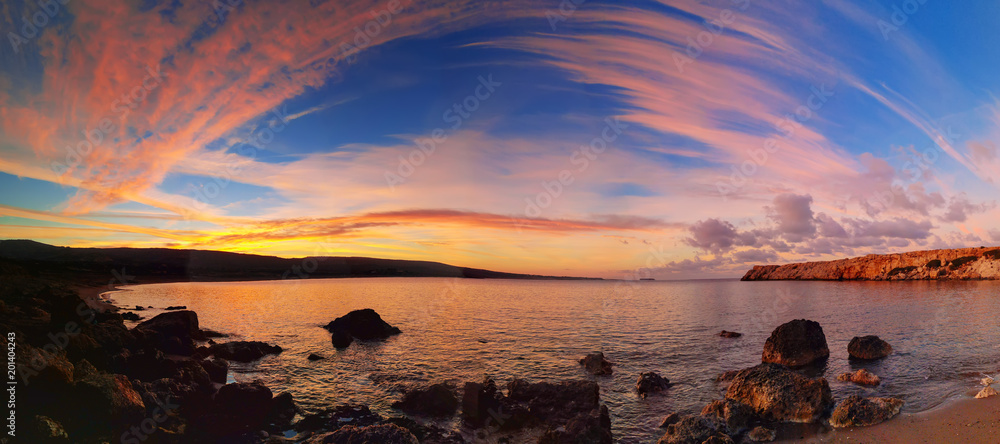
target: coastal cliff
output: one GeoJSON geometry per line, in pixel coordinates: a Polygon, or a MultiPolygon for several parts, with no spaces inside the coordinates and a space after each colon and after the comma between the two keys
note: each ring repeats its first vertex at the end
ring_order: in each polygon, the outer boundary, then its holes
{"type": "Polygon", "coordinates": [[[745,274],[741,280],[746,281],[773,280],[954,280],[981,279],[1000,279],[1000,247],[981,247],[956,249],[920,251],[894,254],[874,255],[830,261],[810,262],[781,265],[771,265],[755,266],[745,274]]]}

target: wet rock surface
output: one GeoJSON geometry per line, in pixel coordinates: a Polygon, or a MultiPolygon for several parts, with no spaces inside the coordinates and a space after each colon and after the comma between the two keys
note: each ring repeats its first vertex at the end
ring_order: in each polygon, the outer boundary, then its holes
{"type": "Polygon", "coordinates": [[[613,369],[614,363],[606,360],[602,352],[589,354],[578,361],[588,373],[599,376],[610,375],[613,373],[613,369]]]}
{"type": "Polygon", "coordinates": [[[828,358],[830,354],[825,335],[820,324],[814,321],[801,319],[791,321],[781,325],[775,329],[765,343],[761,362],[779,364],[794,368],[809,365],[828,358]]]}
{"type": "Polygon", "coordinates": [[[862,360],[874,360],[883,358],[891,354],[893,350],[891,345],[877,336],[869,335],[870,336],[855,337],[851,340],[848,346],[848,351],[851,358],[862,360]]]}
{"type": "Polygon", "coordinates": [[[332,333],[332,342],[336,348],[344,348],[348,346],[355,340],[369,341],[374,340],[383,340],[402,332],[398,329],[385,322],[378,313],[371,309],[362,309],[353,311],[328,323],[324,328],[332,333]]]}
{"type": "Polygon", "coordinates": [[[840,428],[847,427],[870,426],[885,421],[898,414],[904,402],[900,399],[875,397],[865,398],[853,395],[838,403],[830,418],[830,425],[840,428]]]}

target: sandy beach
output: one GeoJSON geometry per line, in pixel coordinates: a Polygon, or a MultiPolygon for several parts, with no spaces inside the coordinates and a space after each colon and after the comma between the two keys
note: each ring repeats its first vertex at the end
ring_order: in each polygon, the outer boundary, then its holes
{"type": "MultiPolygon", "coordinates": [[[[928,411],[914,414],[902,414],[886,422],[870,427],[839,429],[817,435],[805,442],[816,443],[850,443],[854,444],[877,443],[957,443],[994,444],[1000,441],[1000,396],[986,399],[962,399],[928,411]]],[[[777,442],[803,442],[795,437],[777,442]]]]}

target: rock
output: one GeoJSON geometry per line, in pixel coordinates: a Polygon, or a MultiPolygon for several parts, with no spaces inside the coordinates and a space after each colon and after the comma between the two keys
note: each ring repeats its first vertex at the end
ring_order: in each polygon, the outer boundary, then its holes
{"type": "Polygon", "coordinates": [[[115,437],[129,427],[140,423],[146,416],[146,407],[141,395],[137,392],[129,379],[125,375],[115,374],[97,373],[89,375],[85,380],[77,381],[72,397],[86,407],[85,411],[79,412],[72,422],[80,421],[85,424],[91,424],[95,431],[108,427],[115,437]]]}
{"type": "Polygon", "coordinates": [[[614,363],[607,361],[602,352],[599,352],[590,354],[579,360],[579,363],[591,374],[600,376],[603,375],[611,375],[613,371],[612,367],[614,363]]]}
{"type": "Polygon", "coordinates": [[[241,362],[249,362],[257,360],[269,354],[279,354],[284,350],[279,346],[272,345],[258,341],[234,341],[226,343],[213,345],[209,348],[209,352],[213,355],[227,360],[241,362]]]}
{"type": "Polygon", "coordinates": [[[133,333],[146,339],[147,344],[160,349],[167,353],[189,356],[195,351],[194,339],[203,339],[202,333],[198,326],[197,314],[192,311],[176,311],[168,313],[163,313],[141,323],[133,329],[133,333]],[[153,332],[148,334],[142,332],[153,332]]]}
{"type": "Polygon", "coordinates": [[[507,384],[508,394],[508,400],[526,406],[531,416],[531,422],[546,425],[565,422],[582,414],[588,414],[600,407],[600,388],[596,382],[581,380],[563,381],[557,384],[546,382],[530,383],[521,379],[515,379],[507,384]]]}
{"type": "Polygon", "coordinates": [[[385,423],[395,424],[408,430],[423,444],[465,444],[466,442],[460,433],[453,431],[446,430],[435,425],[423,425],[409,418],[403,417],[394,417],[386,420],[385,423]]]}
{"type": "Polygon", "coordinates": [[[288,429],[295,415],[299,410],[294,401],[292,393],[284,392],[275,396],[271,400],[270,410],[265,421],[266,423],[275,425],[280,430],[284,430],[288,429]]]}
{"type": "Polygon", "coordinates": [[[986,386],[988,387],[983,388],[980,392],[976,394],[975,399],[982,399],[997,395],[999,393],[995,389],[990,386],[986,386]]]}
{"type": "Polygon", "coordinates": [[[781,325],[775,329],[765,343],[761,362],[781,364],[792,368],[805,366],[829,357],[829,351],[825,335],[819,323],[808,320],[801,319],[791,321],[781,325]]]}
{"type": "Polygon", "coordinates": [[[720,338],[721,337],[726,338],[738,338],[742,336],[742,333],[734,332],[723,330],[719,333],[720,338]]]}
{"type": "Polygon", "coordinates": [[[988,386],[996,382],[995,381],[992,377],[987,376],[981,380],[981,384],[985,386],[988,386]]]}
{"type": "Polygon", "coordinates": [[[342,405],[329,409],[325,409],[317,413],[309,414],[305,415],[302,420],[295,424],[294,429],[301,432],[315,431],[326,428],[336,428],[345,425],[350,425],[358,427],[364,427],[380,423],[384,420],[380,415],[373,413],[366,405],[342,405]]]}
{"type": "Polygon", "coordinates": [[[307,358],[308,360],[313,361],[321,360],[326,359],[325,357],[314,353],[310,353],[307,358]]]}
{"type": "Polygon", "coordinates": [[[1000,267],[997,262],[998,257],[995,246],[982,248],[969,248],[919,251],[865,256],[831,261],[811,262],[782,265],[755,266],[744,275],[743,280],[895,280],[906,279],[913,280],[936,279],[1000,279],[1000,267]]]}
{"type": "Polygon", "coordinates": [[[722,373],[716,377],[716,382],[724,382],[731,381],[739,372],[739,370],[731,370],[722,373]]]}
{"type": "Polygon", "coordinates": [[[742,370],[735,376],[726,393],[726,398],[737,401],[750,407],[756,415],[765,420],[776,422],[813,422],[823,415],[833,403],[832,395],[828,382],[823,378],[810,379],[790,370],[785,366],[769,363],[763,363],[757,366],[742,370]]]}
{"type": "Polygon", "coordinates": [[[893,349],[887,342],[874,335],[860,337],[854,337],[850,342],[848,346],[848,352],[851,358],[863,360],[873,360],[885,357],[892,353],[893,349]]]}
{"type": "Polygon", "coordinates": [[[389,444],[419,444],[418,440],[410,431],[395,424],[382,424],[364,427],[345,426],[331,433],[314,436],[304,443],[309,444],[366,444],[370,443],[389,444]]]}
{"type": "Polygon", "coordinates": [[[122,314],[122,318],[126,320],[133,321],[137,321],[143,319],[143,317],[133,312],[127,312],[122,314]]]}
{"type": "Polygon", "coordinates": [[[141,311],[145,310],[145,308],[139,305],[136,305],[134,309],[134,311],[141,311]]]}
{"type": "Polygon", "coordinates": [[[331,322],[324,327],[333,334],[332,340],[335,347],[340,348],[347,347],[354,339],[363,340],[383,340],[400,333],[399,329],[385,322],[378,313],[371,309],[362,309],[353,311],[331,322]]]}
{"type": "Polygon", "coordinates": [[[747,435],[750,440],[756,442],[771,442],[775,440],[776,436],[776,431],[762,426],[758,426],[751,430],[747,435]]]}
{"type": "Polygon", "coordinates": [[[570,420],[564,427],[550,428],[537,440],[538,444],[610,444],[614,442],[610,427],[611,426],[609,413],[606,406],[602,406],[600,410],[596,410],[588,414],[581,414],[570,420]]]}
{"type": "Polygon", "coordinates": [[[665,428],[672,424],[676,423],[681,419],[681,415],[677,411],[666,416],[663,420],[659,426],[659,428],[665,428]]]}
{"type": "MultiPolygon", "coordinates": [[[[228,337],[228,335],[223,333],[208,329],[202,329],[202,336],[205,338],[219,338],[228,337]]],[[[214,341],[209,340],[210,343],[214,341]]]]}
{"type": "Polygon", "coordinates": [[[413,415],[418,415],[436,417],[440,417],[451,416],[456,412],[459,402],[457,398],[450,387],[444,384],[440,383],[423,388],[414,389],[405,393],[401,400],[393,403],[392,407],[413,415]]]}
{"type": "Polygon", "coordinates": [[[172,310],[185,310],[188,308],[185,306],[168,306],[168,307],[164,309],[169,311],[172,310]]]}
{"type": "Polygon", "coordinates": [[[702,443],[714,436],[720,435],[725,436],[722,430],[723,427],[721,423],[711,417],[687,415],[682,417],[679,421],[668,426],[666,432],[657,442],[657,444],[681,444],[702,443]]]}
{"type": "Polygon", "coordinates": [[[52,443],[56,443],[69,442],[69,436],[61,424],[49,417],[39,415],[34,417],[29,426],[28,436],[29,442],[52,443]]]}
{"type": "Polygon", "coordinates": [[[636,384],[636,390],[641,397],[644,398],[650,393],[654,393],[663,391],[670,387],[670,383],[668,379],[662,377],[656,373],[652,372],[646,372],[640,374],[639,378],[636,384]]]}
{"type": "Polygon", "coordinates": [[[265,420],[272,410],[272,393],[259,379],[250,383],[235,383],[223,385],[215,395],[214,404],[214,409],[217,416],[214,421],[209,422],[218,434],[224,436],[243,432],[260,430],[265,424],[265,420]]]}
{"type": "Polygon", "coordinates": [[[845,373],[838,376],[837,380],[848,382],[852,382],[863,385],[876,386],[880,384],[880,378],[876,375],[865,369],[860,369],[853,373],[845,373]]]}
{"type": "Polygon", "coordinates": [[[701,444],[734,444],[734,441],[729,436],[722,434],[717,434],[710,437],[701,444]]]}
{"type": "Polygon", "coordinates": [[[755,411],[750,407],[734,400],[726,399],[728,400],[717,400],[713,401],[704,407],[701,412],[701,416],[709,417],[718,421],[724,426],[727,433],[734,435],[741,433],[749,428],[752,423],[758,420],[755,411]]]}
{"type": "Polygon", "coordinates": [[[462,413],[463,421],[474,428],[478,428],[484,426],[486,422],[496,416],[501,409],[502,396],[493,380],[486,378],[482,383],[468,382],[464,385],[462,404],[462,413]]]}
{"type": "Polygon", "coordinates": [[[221,383],[224,384],[227,382],[228,370],[229,366],[228,362],[220,358],[215,358],[213,359],[208,359],[200,361],[201,365],[208,374],[211,382],[221,383]]]}
{"type": "Polygon", "coordinates": [[[853,394],[839,403],[832,413],[830,420],[831,425],[837,428],[870,426],[880,423],[898,414],[904,402],[895,398],[880,398],[876,397],[864,398],[853,394]]]}

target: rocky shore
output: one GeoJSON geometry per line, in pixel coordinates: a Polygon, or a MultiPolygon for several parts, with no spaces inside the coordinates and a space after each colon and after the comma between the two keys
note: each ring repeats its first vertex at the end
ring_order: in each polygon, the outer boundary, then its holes
{"type": "Polygon", "coordinates": [[[874,255],[830,261],[810,262],[781,265],[756,265],[743,276],[743,281],[778,280],[868,280],[879,281],[902,280],[969,280],[978,279],[987,280],[1000,279],[1000,248],[995,247],[970,248],[920,251],[894,254],[874,255]]]}

